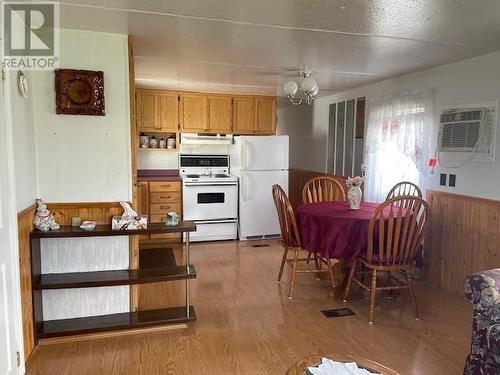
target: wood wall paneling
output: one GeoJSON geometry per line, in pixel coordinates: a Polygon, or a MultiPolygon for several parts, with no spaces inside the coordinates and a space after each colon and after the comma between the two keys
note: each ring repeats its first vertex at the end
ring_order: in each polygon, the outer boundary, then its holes
{"type": "Polygon", "coordinates": [[[18,232],[19,252],[20,274],[21,296],[22,320],[24,348],[24,355],[25,361],[27,361],[35,346],[34,330],[33,323],[33,308],[31,282],[31,262],[30,239],[30,233],[32,230],[32,223],[35,210],[35,205],[33,205],[18,213],[18,232]]]}
{"type": "Polygon", "coordinates": [[[491,200],[435,191],[427,191],[426,199],[431,207],[432,216],[429,231],[426,237],[424,277],[435,285],[448,292],[463,295],[464,281],[467,275],[488,269],[500,267],[500,259],[497,255],[500,247],[500,202],[491,200]]]}

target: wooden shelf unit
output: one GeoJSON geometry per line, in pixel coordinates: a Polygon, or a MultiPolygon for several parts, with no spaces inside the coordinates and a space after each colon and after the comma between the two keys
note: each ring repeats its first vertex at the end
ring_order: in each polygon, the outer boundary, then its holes
{"type": "Polygon", "coordinates": [[[147,229],[139,230],[112,230],[111,225],[97,225],[93,231],[86,231],[78,227],[62,226],[59,230],[46,232],[35,230],[30,233],[31,255],[33,310],[33,319],[36,343],[41,338],[65,336],[99,332],[120,330],[186,322],[192,321],[196,319],[193,308],[190,304],[189,280],[196,277],[196,271],[193,265],[189,263],[190,252],[189,237],[190,232],[196,231],[196,225],[190,221],[181,221],[178,226],[172,227],[167,226],[163,223],[149,223],[147,229]],[[172,234],[186,233],[185,265],[143,269],[47,274],[41,274],[41,239],[54,238],[66,238],[124,236],[172,234]],[[186,280],[186,305],[182,307],[175,307],[158,310],[150,310],[67,319],[44,321],[43,316],[43,306],[42,290],[98,287],[124,285],[133,285],[167,281],[186,280]]]}
{"type": "Polygon", "coordinates": [[[141,284],[175,280],[191,279],[196,278],[196,272],[193,264],[188,267],[184,266],[175,266],[163,268],[151,269],[125,270],[117,270],[89,272],[60,273],[54,274],[42,274],[34,278],[33,289],[38,290],[58,289],[79,288],[141,284]]]}
{"type": "Polygon", "coordinates": [[[68,336],[113,331],[144,328],[169,324],[175,324],[191,322],[196,320],[196,315],[193,306],[189,306],[189,310],[184,306],[164,309],[150,310],[121,313],[79,318],[54,320],[41,322],[36,327],[36,335],[37,339],[41,339],[68,336]]]}

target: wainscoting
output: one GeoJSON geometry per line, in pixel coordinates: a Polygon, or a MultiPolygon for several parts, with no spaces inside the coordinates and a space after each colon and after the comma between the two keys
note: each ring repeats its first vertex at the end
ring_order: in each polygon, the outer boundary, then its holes
{"type": "Polygon", "coordinates": [[[325,173],[318,172],[307,170],[290,168],[289,173],[289,198],[293,207],[295,208],[302,203],[302,192],[303,188],[307,181],[314,177],[323,176],[327,176],[332,177],[336,179],[347,189],[345,185],[345,181],[346,177],[333,175],[325,173]]]}
{"type": "Polygon", "coordinates": [[[426,241],[429,241],[425,258],[424,277],[435,285],[448,292],[463,295],[464,280],[468,274],[500,266],[500,258],[496,255],[500,253],[500,201],[484,199],[435,191],[427,191],[426,198],[431,207],[432,217],[430,231],[426,241]]]}
{"type": "Polygon", "coordinates": [[[35,209],[35,204],[18,213],[18,231],[19,253],[20,273],[21,295],[22,321],[23,328],[24,356],[26,361],[34,349],[33,307],[32,303],[31,278],[30,233],[32,229],[32,222],[35,209]]]}

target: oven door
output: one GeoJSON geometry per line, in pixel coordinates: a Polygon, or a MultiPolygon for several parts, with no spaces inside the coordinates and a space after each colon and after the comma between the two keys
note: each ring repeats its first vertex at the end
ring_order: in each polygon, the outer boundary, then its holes
{"type": "Polygon", "coordinates": [[[193,182],[185,182],[183,185],[183,216],[184,220],[206,220],[233,219],[237,218],[238,194],[238,183],[221,183],[217,184],[193,182]]]}

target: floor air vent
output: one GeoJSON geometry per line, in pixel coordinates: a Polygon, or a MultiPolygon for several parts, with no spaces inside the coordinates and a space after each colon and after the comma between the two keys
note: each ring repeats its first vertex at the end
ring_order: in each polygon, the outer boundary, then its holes
{"type": "Polygon", "coordinates": [[[270,247],[270,245],[268,244],[251,244],[252,247],[257,247],[255,248],[264,247],[270,247]]]}
{"type": "Polygon", "coordinates": [[[355,314],[351,309],[347,308],[342,308],[338,309],[334,309],[324,310],[321,311],[324,316],[328,318],[334,318],[348,316],[355,315],[355,314]]]}

